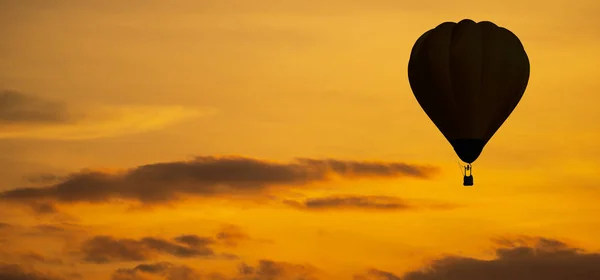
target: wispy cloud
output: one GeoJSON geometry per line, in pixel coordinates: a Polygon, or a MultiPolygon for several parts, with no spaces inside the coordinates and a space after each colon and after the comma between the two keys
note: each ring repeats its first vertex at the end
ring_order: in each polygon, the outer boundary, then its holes
{"type": "Polygon", "coordinates": [[[314,267],[306,264],[297,264],[263,259],[256,265],[249,265],[245,263],[240,264],[237,272],[233,273],[236,276],[228,276],[218,273],[204,273],[196,269],[186,265],[178,265],[167,262],[161,262],[142,264],[138,265],[133,268],[121,268],[114,272],[112,276],[112,280],[137,280],[146,279],[144,275],[152,275],[166,277],[166,279],[179,279],[183,280],[200,279],[223,280],[289,280],[293,279],[312,280],[322,279],[317,277],[320,271],[314,267]]]}
{"type": "Polygon", "coordinates": [[[284,202],[285,204],[304,210],[324,211],[331,210],[362,210],[385,211],[402,211],[428,209],[452,209],[458,207],[458,205],[437,203],[412,201],[390,196],[375,196],[353,195],[341,195],[337,196],[332,196],[306,199],[302,201],[286,200],[284,202]]]}
{"type": "Polygon", "coordinates": [[[69,106],[66,102],[51,101],[37,96],[14,91],[2,91],[0,95],[0,125],[4,126],[0,134],[0,138],[50,139],[59,140],[78,140],[121,136],[161,129],[169,125],[188,119],[217,113],[214,109],[206,108],[195,108],[184,106],[174,106],[124,105],[120,106],[110,105],[69,106]]]}
{"type": "MultiPolygon", "coordinates": [[[[213,247],[223,245],[231,247],[237,245],[243,238],[237,236],[233,237],[225,235],[233,230],[233,226],[220,230],[215,236],[201,236],[193,234],[188,234],[177,236],[171,239],[167,239],[156,237],[144,237],[139,239],[125,238],[117,238],[107,235],[95,236],[83,242],[81,246],[81,252],[85,261],[93,263],[103,263],[125,261],[144,261],[153,260],[162,255],[168,255],[181,258],[213,258],[236,259],[235,255],[224,253],[217,253],[213,247]]],[[[244,237],[247,237],[240,228],[235,227],[236,233],[244,237]]]]}
{"type": "Polygon", "coordinates": [[[21,124],[57,124],[67,123],[72,117],[68,111],[65,104],[57,101],[44,99],[36,96],[24,94],[20,92],[8,90],[0,91],[0,125],[21,124]]]}
{"type": "Polygon", "coordinates": [[[186,196],[211,197],[241,195],[263,195],[276,187],[296,187],[329,180],[339,177],[347,179],[366,178],[412,178],[427,179],[437,173],[438,168],[394,162],[347,161],[328,159],[301,159],[288,163],[281,163],[242,157],[199,157],[190,161],[159,163],[146,165],[120,172],[112,173],[97,171],[88,171],[72,174],[63,182],[40,188],[20,188],[0,193],[0,199],[17,202],[26,202],[45,200],[65,203],[82,202],[106,202],[112,199],[124,199],[133,200],[148,204],[158,204],[176,200],[186,196]]]}
{"type": "Polygon", "coordinates": [[[0,263],[0,279],[9,280],[65,280],[64,278],[56,276],[49,275],[45,273],[35,270],[26,268],[19,264],[14,264],[0,263]]]}

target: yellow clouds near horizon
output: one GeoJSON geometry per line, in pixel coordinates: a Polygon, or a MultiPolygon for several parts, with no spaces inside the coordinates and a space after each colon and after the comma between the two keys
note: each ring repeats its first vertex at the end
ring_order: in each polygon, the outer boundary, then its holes
{"type": "MultiPolygon", "coordinates": [[[[43,268],[64,273],[74,269],[88,279],[109,279],[113,277],[141,277],[151,275],[159,280],[184,274],[217,279],[276,279],[287,280],[303,277],[310,279],[352,279],[353,275],[367,279],[445,279],[436,272],[419,271],[431,265],[458,274],[461,280],[476,276],[477,271],[497,272],[495,265],[513,264],[506,277],[522,277],[521,269],[532,264],[561,267],[555,274],[562,277],[585,270],[593,278],[599,261],[597,253],[581,251],[600,246],[590,235],[595,227],[592,216],[582,215],[583,205],[574,208],[563,199],[561,205],[557,197],[548,195],[530,196],[513,192],[481,189],[478,193],[494,197],[483,197],[471,189],[461,189],[433,190],[445,177],[436,176],[438,168],[400,162],[303,159],[283,162],[237,156],[233,157],[199,157],[193,160],[147,164],[124,170],[89,170],[55,178],[48,176],[31,181],[35,186],[5,190],[0,194],[2,209],[10,207],[12,215],[5,218],[4,229],[17,234],[3,234],[13,244],[3,248],[15,253],[3,260],[13,263],[29,263],[39,270],[43,268]],[[35,216],[19,216],[17,205],[30,206],[35,212],[35,216]],[[521,232],[540,237],[532,239],[513,238],[507,235],[521,232]],[[490,246],[489,237],[507,237],[499,246],[490,246]],[[220,231],[221,224],[234,224],[237,228],[220,231]],[[130,208],[136,201],[153,207],[130,208]],[[34,248],[41,240],[42,234],[49,245],[34,248]],[[62,265],[53,264],[55,255],[62,256],[62,265]],[[570,226],[558,229],[555,225],[565,223],[570,226]],[[466,271],[458,268],[471,264],[466,271]]],[[[546,268],[531,272],[543,276],[546,268]]]]}

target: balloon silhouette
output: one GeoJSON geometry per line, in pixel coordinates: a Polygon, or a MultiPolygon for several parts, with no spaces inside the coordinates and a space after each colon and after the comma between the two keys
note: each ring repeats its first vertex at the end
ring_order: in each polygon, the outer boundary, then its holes
{"type": "Polygon", "coordinates": [[[465,185],[472,185],[471,164],[477,159],[488,142],[513,111],[523,96],[529,80],[530,66],[528,57],[518,37],[510,31],[489,21],[475,22],[469,19],[465,19],[459,22],[445,22],[426,32],[418,38],[412,49],[408,65],[408,75],[411,88],[420,106],[452,146],[460,159],[468,165],[469,169],[465,168],[465,185]],[[467,170],[471,181],[467,182],[467,170]]]}

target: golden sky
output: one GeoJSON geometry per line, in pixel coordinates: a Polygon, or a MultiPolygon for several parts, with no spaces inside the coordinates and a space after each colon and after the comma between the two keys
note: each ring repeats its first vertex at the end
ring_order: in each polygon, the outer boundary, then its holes
{"type": "Polygon", "coordinates": [[[123,1],[109,0],[0,0],[0,279],[211,280],[353,280],[600,279],[600,187],[600,120],[597,67],[600,63],[600,1],[499,1],[448,1],[332,0],[328,1],[224,0],[123,1]],[[530,82],[523,99],[474,164],[475,187],[463,188],[455,152],[417,104],[408,84],[407,63],[413,43],[422,33],[444,21],[458,21],[464,18],[492,21],[518,34],[532,62],[530,82]]]}

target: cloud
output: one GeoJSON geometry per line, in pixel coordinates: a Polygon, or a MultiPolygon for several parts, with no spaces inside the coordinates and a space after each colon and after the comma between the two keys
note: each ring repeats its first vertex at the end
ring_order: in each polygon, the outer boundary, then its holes
{"type": "Polygon", "coordinates": [[[225,245],[230,246],[236,246],[242,241],[247,240],[251,238],[239,227],[234,225],[225,225],[218,231],[215,237],[216,240],[223,243],[225,245]]]}
{"type": "Polygon", "coordinates": [[[189,234],[191,235],[180,235],[170,240],[154,237],[145,237],[138,240],[129,238],[118,239],[111,236],[96,236],[83,242],[81,249],[85,261],[95,263],[104,263],[122,261],[144,261],[156,259],[159,255],[168,255],[181,258],[223,258],[227,259],[238,258],[230,254],[219,254],[214,251],[212,247],[219,244],[219,238],[205,237],[189,234]]]}
{"type": "Polygon", "coordinates": [[[59,176],[55,174],[45,173],[41,173],[39,174],[35,174],[24,176],[24,179],[29,182],[33,184],[40,184],[40,185],[57,183],[63,181],[68,178],[64,176],[59,176]]]}
{"type": "Polygon", "coordinates": [[[295,264],[284,262],[280,262],[269,260],[260,260],[257,266],[250,266],[246,264],[242,264],[239,268],[239,277],[233,279],[238,280],[282,280],[293,279],[314,280],[318,279],[317,276],[319,270],[307,264],[295,264]]]}
{"type": "Polygon", "coordinates": [[[25,226],[14,226],[13,232],[21,236],[34,236],[40,238],[56,238],[66,240],[73,241],[83,234],[86,234],[88,230],[86,227],[72,223],[64,222],[59,223],[39,224],[31,227],[25,226]]]}
{"type": "Polygon", "coordinates": [[[98,263],[106,263],[116,261],[141,261],[153,259],[159,254],[167,254],[179,257],[187,258],[192,257],[206,257],[215,255],[213,250],[205,246],[195,247],[187,245],[183,245],[173,242],[157,238],[147,237],[140,240],[128,239],[116,239],[110,236],[98,236],[86,241],[82,246],[82,251],[85,255],[84,259],[89,262],[98,263]]]}
{"type": "Polygon", "coordinates": [[[412,208],[412,207],[400,199],[395,197],[381,196],[329,196],[331,197],[326,197],[307,199],[301,202],[288,200],[283,202],[287,204],[301,209],[310,210],[324,210],[339,209],[384,210],[407,210],[412,208]]]}
{"type": "Polygon", "coordinates": [[[39,97],[24,94],[16,91],[5,90],[0,92],[0,124],[4,125],[11,124],[36,124],[61,123],[65,123],[69,121],[71,117],[64,104],[60,102],[43,99],[39,97]]]}
{"type": "Polygon", "coordinates": [[[156,262],[158,263],[144,264],[140,264],[133,268],[122,268],[115,271],[112,276],[112,280],[139,280],[150,279],[145,277],[145,275],[155,275],[162,276],[169,280],[185,280],[208,279],[212,280],[225,279],[224,277],[218,274],[210,274],[206,277],[198,271],[186,265],[177,265],[167,262],[156,262]]]}
{"type": "Polygon", "coordinates": [[[16,224],[12,224],[0,222],[0,231],[4,235],[9,232],[12,233],[18,233],[21,235],[41,235],[41,236],[67,232],[71,229],[75,229],[75,226],[71,226],[69,230],[67,230],[68,225],[62,226],[64,225],[50,224],[40,224],[30,227],[16,224]]]}
{"type": "MultiPolygon", "coordinates": [[[[37,176],[28,176],[25,174],[37,174],[52,173],[57,174],[63,172],[61,169],[36,162],[27,161],[20,158],[20,147],[11,145],[0,139],[1,142],[0,147],[0,190],[4,191],[15,186],[30,185],[46,184],[53,183],[46,181],[43,184],[37,176]]],[[[3,131],[5,127],[1,124],[0,125],[3,131]]]]}
{"type": "Polygon", "coordinates": [[[600,279],[600,254],[587,252],[579,248],[572,247],[562,241],[539,237],[523,237],[516,239],[505,239],[497,243],[501,246],[496,250],[496,257],[490,260],[480,259],[461,256],[450,256],[438,259],[420,270],[408,272],[400,277],[388,272],[375,271],[365,275],[358,275],[356,280],[400,279],[405,280],[477,280],[481,279],[494,280],[535,280],[539,279],[548,280],[565,280],[569,279],[586,280],[600,279]]]}
{"type": "Polygon", "coordinates": [[[360,275],[356,275],[352,278],[355,280],[402,280],[401,278],[392,273],[380,270],[375,269],[371,269],[365,274],[360,275]]]}
{"type": "Polygon", "coordinates": [[[418,203],[405,200],[398,197],[388,196],[372,196],[350,195],[345,195],[341,196],[334,196],[315,198],[310,198],[303,201],[285,200],[284,203],[293,207],[304,210],[324,211],[327,210],[366,210],[387,211],[416,210],[425,208],[430,209],[452,209],[457,207],[456,205],[446,204],[435,204],[423,202],[418,203]]]}
{"type": "Polygon", "coordinates": [[[289,280],[293,279],[312,280],[317,280],[316,276],[319,271],[314,267],[307,265],[294,264],[285,262],[280,262],[269,260],[260,260],[257,266],[252,266],[242,263],[233,277],[228,277],[218,273],[203,273],[191,267],[183,265],[177,265],[167,262],[159,262],[147,264],[140,264],[133,268],[122,268],[117,270],[112,276],[112,280],[141,280],[150,279],[145,276],[154,275],[162,276],[169,280],[187,280],[196,279],[219,280],[289,280]]]}
{"type": "Polygon", "coordinates": [[[426,179],[437,173],[438,169],[434,167],[391,162],[345,161],[330,159],[301,159],[288,163],[280,163],[242,157],[199,157],[190,161],[170,162],[145,165],[122,172],[112,173],[97,171],[84,171],[70,175],[63,182],[39,188],[19,188],[0,193],[0,199],[18,202],[48,200],[66,203],[83,202],[99,203],[115,199],[123,199],[132,200],[147,204],[159,204],[180,199],[184,195],[202,197],[245,195],[265,195],[272,187],[293,186],[301,186],[316,182],[326,181],[338,177],[347,179],[368,178],[397,178],[408,177],[426,179]]]}
{"type": "Polygon", "coordinates": [[[193,108],[185,106],[170,106],[128,105],[124,106],[104,105],[81,105],[69,107],[64,103],[46,100],[40,97],[15,91],[1,91],[0,96],[0,124],[4,127],[0,134],[0,139],[7,138],[47,139],[60,140],[79,140],[121,136],[161,129],[167,126],[187,119],[217,113],[214,109],[202,108],[193,108]]]}
{"type": "Polygon", "coordinates": [[[42,214],[40,215],[46,214],[50,214],[57,213],[58,211],[54,205],[50,203],[47,203],[44,202],[40,203],[32,203],[31,206],[33,211],[37,214],[42,214]]]}
{"type": "Polygon", "coordinates": [[[8,223],[0,222],[0,245],[1,243],[3,247],[5,242],[6,244],[8,241],[8,240],[7,236],[12,233],[13,226],[12,225],[8,223]]]}
{"type": "MultiPolygon", "coordinates": [[[[32,260],[36,257],[32,254],[38,253],[39,247],[34,247],[40,244],[45,244],[49,246],[47,249],[54,248],[53,244],[62,244],[62,249],[71,252],[79,252],[81,238],[89,235],[87,227],[65,223],[59,224],[44,224],[32,226],[15,224],[4,230],[0,228],[0,250],[7,250],[11,252],[9,258],[5,260],[17,261],[28,257],[32,260]],[[30,243],[31,240],[36,240],[35,243],[30,243]],[[29,250],[33,250],[35,252],[30,254],[29,250]]],[[[52,262],[52,256],[45,257],[41,256],[46,259],[46,263],[52,262]]]]}
{"type": "Polygon", "coordinates": [[[183,235],[175,238],[173,239],[179,243],[184,244],[191,247],[205,247],[211,245],[216,242],[211,238],[209,237],[202,237],[195,235],[183,235]]]}
{"type": "Polygon", "coordinates": [[[62,233],[69,231],[66,228],[66,227],[53,224],[42,224],[40,225],[36,225],[34,228],[39,231],[43,234],[62,233]]]}
{"type": "Polygon", "coordinates": [[[44,274],[38,271],[34,270],[27,269],[22,266],[18,264],[14,264],[0,263],[0,279],[5,280],[63,280],[63,278],[56,277],[44,274]]]}
{"type": "Polygon", "coordinates": [[[58,265],[63,264],[63,262],[61,259],[48,257],[49,256],[44,256],[38,253],[34,252],[30,252],[22,254],[21,255],[21,260],[27,263],[30,263],[35,262],[47,264],[58,265]]]}

